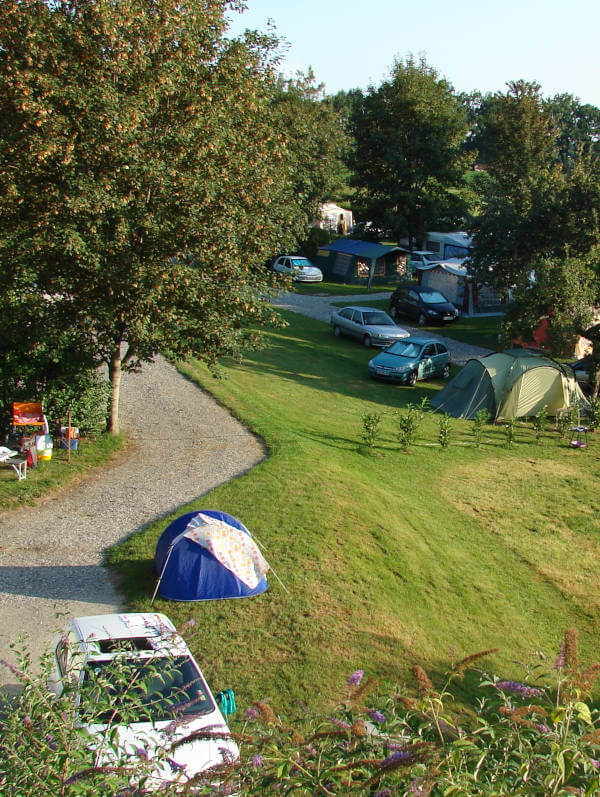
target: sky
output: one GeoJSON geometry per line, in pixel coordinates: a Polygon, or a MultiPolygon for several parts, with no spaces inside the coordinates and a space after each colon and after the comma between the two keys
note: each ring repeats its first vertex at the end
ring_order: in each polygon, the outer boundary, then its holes
{"type": "Polygon", "coordinates": [[[336,3],[322,0],[246,0],[248,10],[242,14],[230,12],[232,34],[237,35],[246,28],[266,31],[269,20],[273,21],[278,35],[287,41],[288,47],[281,69],[287,76],[312,66],[318,83],[324,83],[326,93],[378,85],[386,78],[395,59],[424,55],[428,63],[458,91],[504,92],[507,81],[522,79],[539,83],[546,98],[562,92],[572,94],[583,102],[600,107],[600,0],[453,0],[340,0],[336,3]]]}

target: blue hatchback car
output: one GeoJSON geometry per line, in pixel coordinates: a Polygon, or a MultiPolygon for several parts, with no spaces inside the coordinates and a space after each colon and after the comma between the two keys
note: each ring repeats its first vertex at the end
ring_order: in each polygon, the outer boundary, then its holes
{"type": "Polygon", "coordinates": [[[444,343],[436,339],[421,337],[408,337],[392,344],[373,358],[368,365],[368,375],[375,379],[404,383],[412,386],[419,380],[439,376],[446,379],[450,376],[451,355],[444,343]]]}

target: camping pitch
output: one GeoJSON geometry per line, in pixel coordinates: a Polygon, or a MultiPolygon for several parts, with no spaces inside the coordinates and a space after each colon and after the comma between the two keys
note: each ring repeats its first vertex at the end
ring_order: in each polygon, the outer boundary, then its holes
{"type": "Polygon", "coordinates": [[[230,514],[213,510],[204,510],[186,514],[176,519],[165,529],[157,543],[154,566],[158,579],[152,601],[158,590],[163,598],[180,601],[195,601],[247,597],[260,594],[267,589],[266,574],[269,567],[245,526],[230,514]]]}
{"type": "Polygon", "coordinates": [[[430,401],[434,408],[458,418],[471,419],[478,411],[485,410],[493,420],[535,416],[545,407],[549,415],[554,416],[560,410],[572,407],[585,408],[588,404],[569,366],[563,366],[550,358],[525,349],[515,349],[504,352],[491,354],[478,359],[471,359],[450,383],[430,401]]]}

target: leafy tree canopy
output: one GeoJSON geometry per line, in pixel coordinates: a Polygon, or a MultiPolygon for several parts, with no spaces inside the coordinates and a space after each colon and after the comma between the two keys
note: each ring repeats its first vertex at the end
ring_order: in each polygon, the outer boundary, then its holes
{"type": "Polygon", "coordinates": [[[422,58],[417,61],[411,55],[406,61],[398,60],[393,65],[390,77],[377,88],[371,87],[363,97],[354,99],[350,126],[355,140],[355,147],[349,162],[368,217],[381,226],[390,227],[397,239],[407,233],[412,242],[423,237],[427,227],[444,214],[455,221],[463,215],[464,209],[453,191],[460,183],[468,158],[461,151],[460,145],[467,132],[467,114],[450,85],[422,58]]]}
{"type": "MultiPolygon", "coordinates": [[[[212,363],[221,355],[234,354],[257,338],[250,327],[276,320],[267,302],[274,280],[259,265],[275,252],[295,244],[326,185],[316,153],[321,151],[322,128],[304,125],[302,148],[284,106],[302,90],[277,82],[277,39],[249,31],[242,40],[225,38],[227,0],[192,0],[184,5],[172,0],[151,5],[140,0],[0,0],[0,105],[4,127],[0,143],[0,216],[2,220],[0,296],[14,290],[13,300],[45,302],[78,330],[77,344],[89,348],[96,361],[107,363],[113,387],[111,429],[118,430],[118,390],[122,368],[136,367],[161,350],[182,356],[192,352],[212,363]]],[[[306,81],[302,107],[305,111],[310,81],[306,81]]]]}

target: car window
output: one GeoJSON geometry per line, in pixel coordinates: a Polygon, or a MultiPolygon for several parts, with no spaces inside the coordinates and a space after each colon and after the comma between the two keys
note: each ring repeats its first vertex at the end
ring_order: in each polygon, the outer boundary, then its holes
{"type": "Polygon", "coordinates": [[[432,290],[430,291],[425,291],[421,292],[421,297],[424,302],[428,304],[436,304],[445,303],[447,302],[446,298],[438,291],[432,290]]]}
{"type": "Polygon", "coordinates": [[[408,299],[413,302],[418,302],[418,294],[415,292],[411,290],[408,295],[408,299]]]}
{"type": "Polygon", "coordinates": [[[362,312],[360,311],[354,311],[352,319],[355,323],[361,324],[363,323],[363,319],[362,312]]]}
{"type": "Polygon", "coordinates": [[[89,661],[84,671],[84,679],[81,689],[81,711],[104,695],[103,704],[108,697],[109,706],[97,720],[133,721],[127,716],[134,712],[137,721],[158,721],[171,720],[180,715],[194,715],[210,713],[214,710],[214,705],[208,694],[206,686],[189,656],[176,656],[139,659],[126,659],[119,663],[113,659],[89,661]],[[119,718],[113,717],[116,708],[119,712],[119,718]],[[128,683],[132,685],[124,689],[123,683],[128,683]]]}
{"type": "Polygon", "coordinates": [[[284,261],[284,267],[286,268],[290,268],[290,262],[288,258],[287,257],[284,261]]]}
{"type": "Polygon", "coordinates": [[[351,319],[353,311],[351,309],[345,308],[344,309],[340,311],[339,315],[343,318],[347,319],[351,319]]]}
{"type": "Polygon", "coordinates": [[[394,323],[390,317],[386,313],[379,311],[370,311],[363,314],[365,324],[374,325],[394,325],[394,323]]]}
{"type": "Polygon", "coordinates": [[[436,352],[435,345],[433,344],[428,344],[428,345],[424,347],[423,354],[424,357],[429,357],[434,356],[436,352]]]}
{"type": "Polygon", "coordinates": [[[409,358],[416,358],[420,354],[422,346],[413,342],[408,343],[403,341],[397,341],[386,349],[386,353],[409,358]]]}
{"type": "Polygon", "coordinates": [[[437,345],[436,343],[438,355],[439,354],[446,354],[448,351],[446,347],[442,344],[438,343],[437,345]]]}

